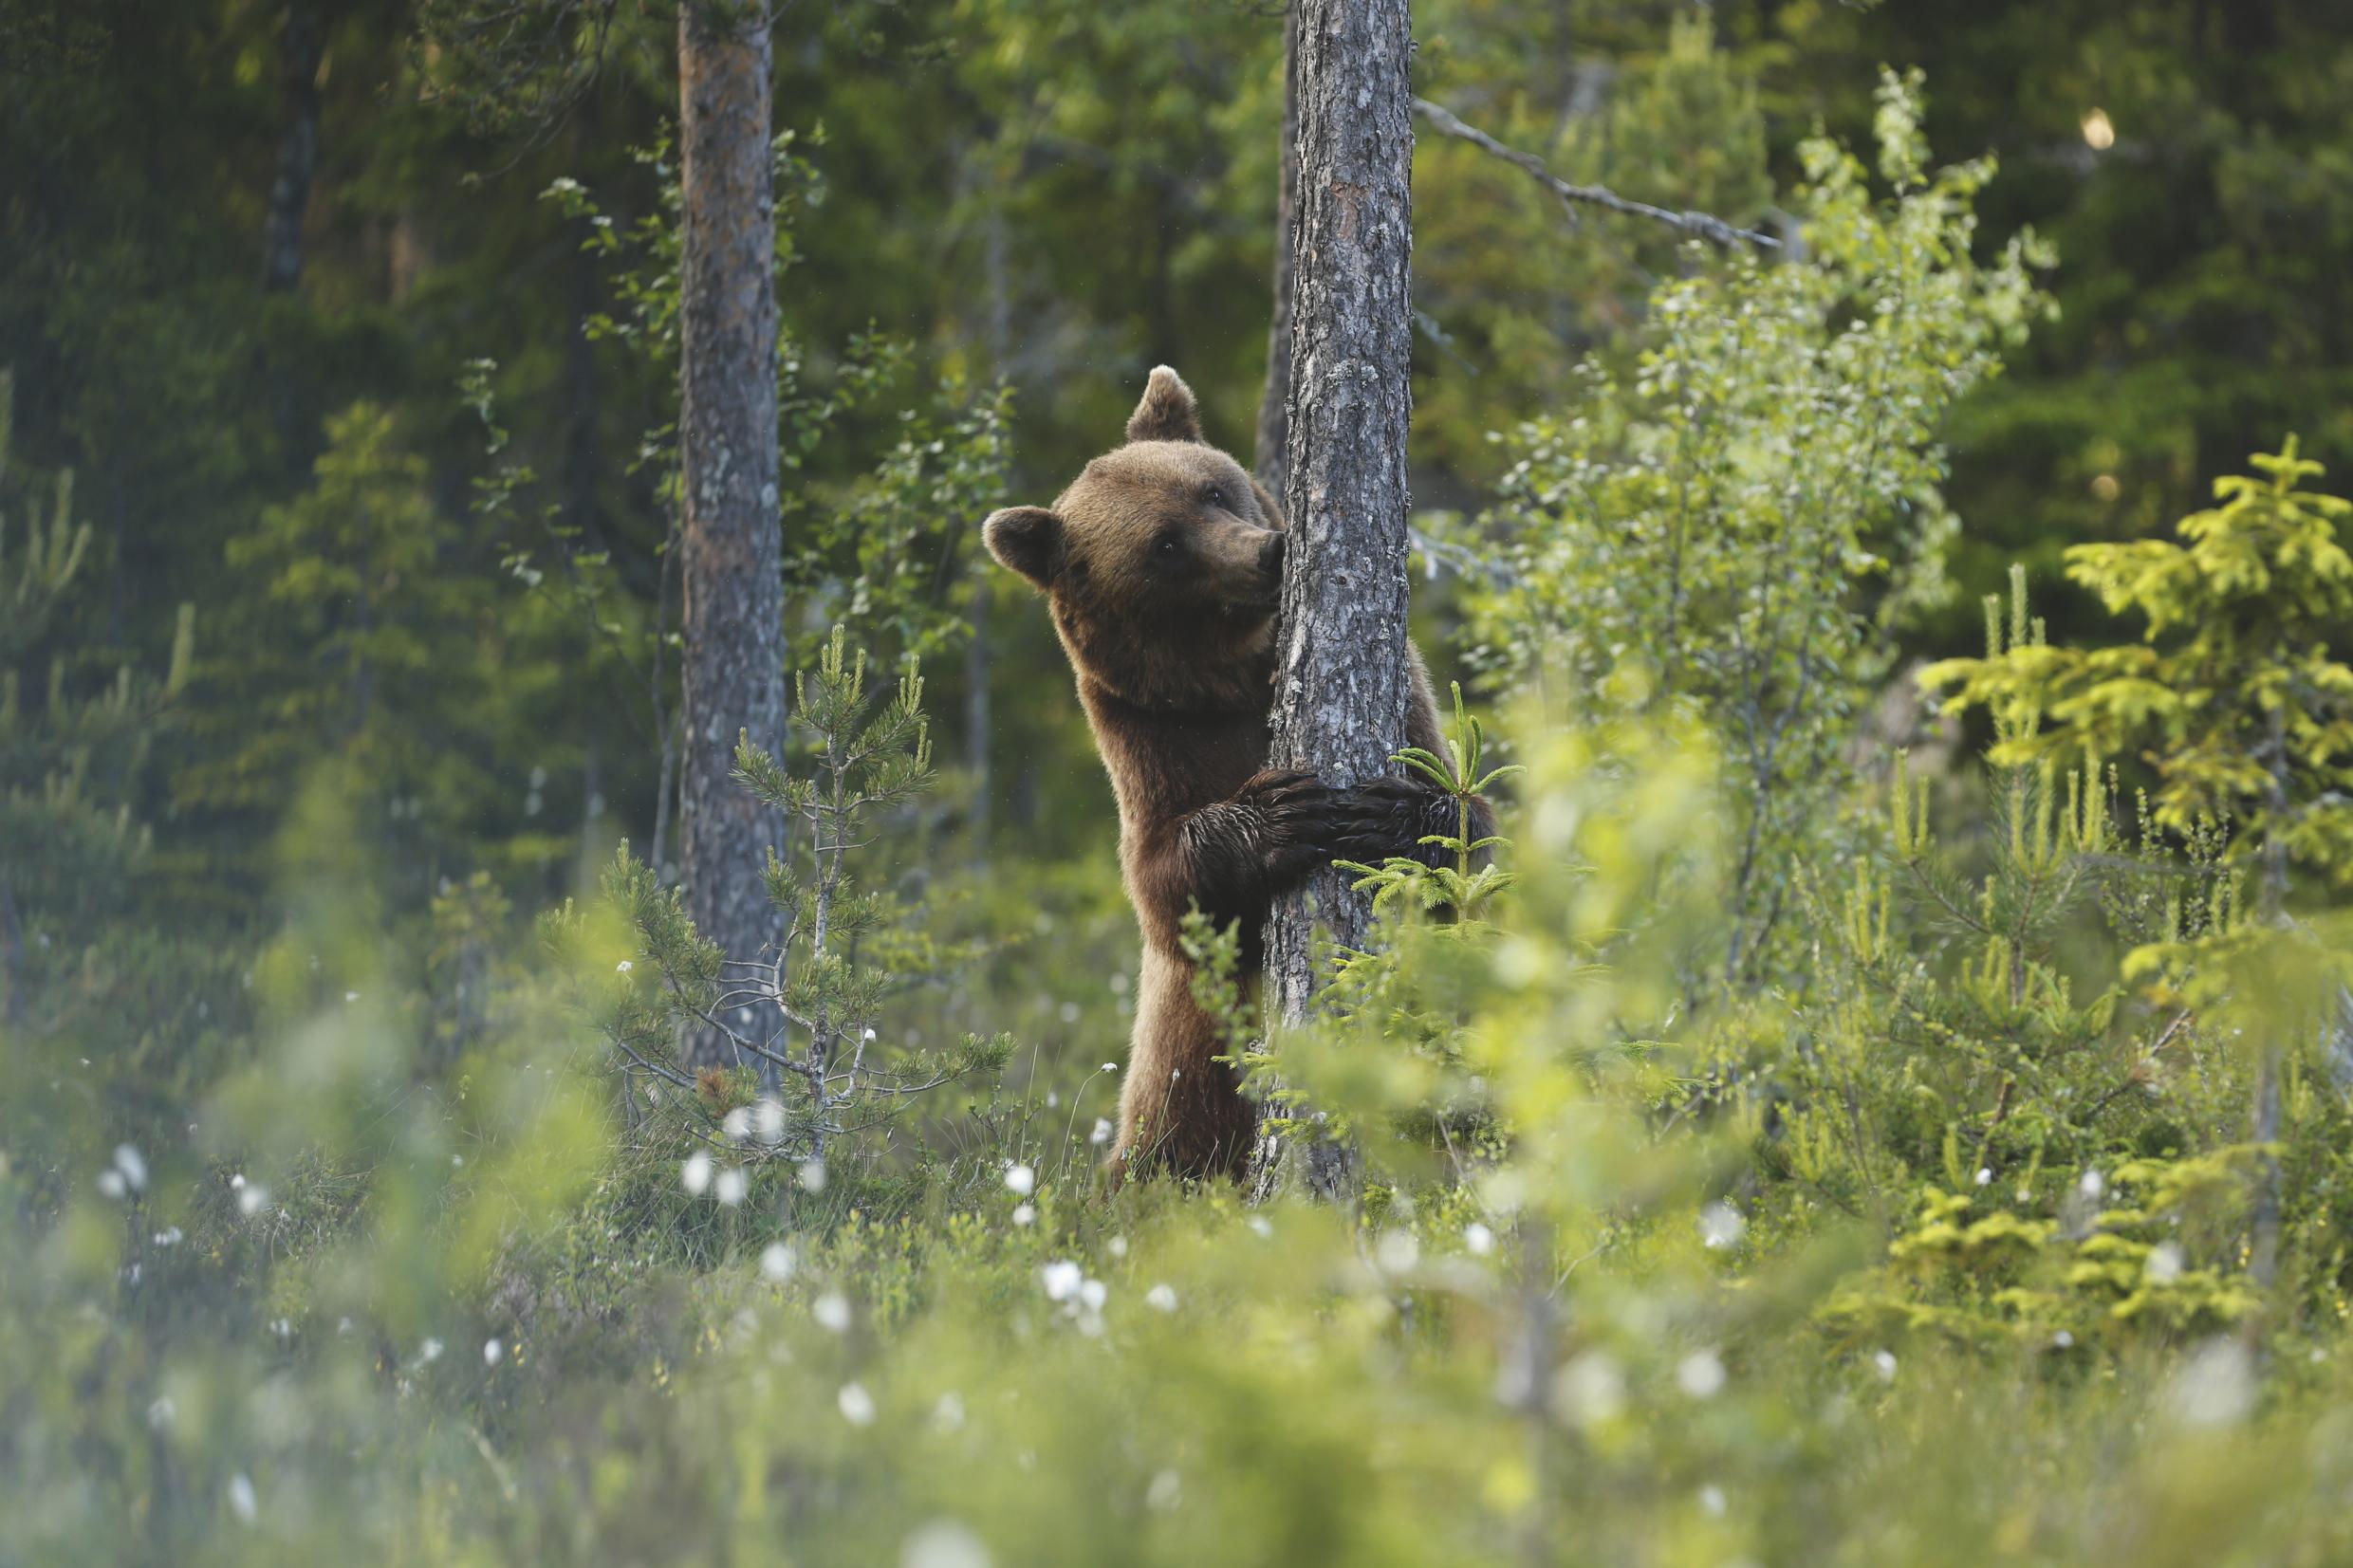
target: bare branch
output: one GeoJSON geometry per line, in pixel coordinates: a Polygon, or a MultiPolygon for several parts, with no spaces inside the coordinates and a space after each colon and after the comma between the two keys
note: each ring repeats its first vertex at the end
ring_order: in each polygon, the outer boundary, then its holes
{"type": "Polygon", "coordinates": [[[1506,145],[1429,100],[1414,98],[1413,110],[1443,134],[1470,143],[1522,169],[1565,202],[1588,204],[1621,213],[1647,217],[1728,248],[1743,242],[1766,249],[1780,249],[1780,241],[1765,233],[1741,228],[1709,213],[1688,210],[1679,212],[1626,198],[1602,186],[1573,184],[1555,175],[1540,158],[1506,145]]]}

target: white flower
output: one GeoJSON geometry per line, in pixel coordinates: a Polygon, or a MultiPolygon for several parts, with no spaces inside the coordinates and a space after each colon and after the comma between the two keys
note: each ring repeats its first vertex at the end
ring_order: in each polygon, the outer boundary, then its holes
{"type": "Polygon", "coordinates": [[[952,1390],[942,1393],[936,1404],[933,1416],[935,1428],[944,1432],[952,1432],[961,1429],[966,1419],[964,1405],[959,1394],[952,1390]]]}
{"type": "Polygon", "coordinates": [[[1624,1409],[1624,1378],[1613,1359],[1599,1351],[1583,1354],[1563,1367],[1553,1380],[1554,1402],[1573,1420],[1582,1425],[1609,1420],[1624,1409]]]}
{"type": "Polygon", "coordinates": [[[1084,1281],[1079,1287],[1079,1300],[1082,1306],[1089,1313],[1100,1313],[1107,1299],[1107,1288],[1103,1282],[1091,1278],[1084,1281]]]}
{"type": "Polygon", "coordinates": [[[1992,1172],[1990,1167],[1980,1167],[1974,1174],[1974,1184],[1980,1188],[1990,1186],[1992,1178],[1992,1172]]]}
{"type": "Polygon", "coordinates": [[[143,1190],[147,1184],[148,1169],[145,1161],[139,1152],[127,1142],[117,1147],[113,1155],[114,1164],[132,1190],[143,1190]]]}
{"type": "Polygon", "coordinates": [[[838,1404],[842,1413],[852,1425],[862,1428],[871,1424],[876,1417],[876,1407],[872,1396],[858,1382],[851,1382],[842,1388],[838,1396],[838,1404]]]}
{"type": "Polygon", "coordinates": [[[823,1190],[826,1183],[827,1175],[825,1164],[822,1158],[813,1157],[803,1162],[799,1168],[798,1176],[799,1185],[806,1191],[813,1194],[823,1190]]]}
{"type": "Polygon", "coordinates": [[[1047,1264],[1041,1271],[1043,1287],[1051,1301],[1060,1301],[1067,1300],[1078,1292],[1084,1278],[1080,1265],[1070,1261],[1059,1261],[1047,1264]]]}
{"type": "Polygon", "coordinates": [[[1036,1183],[1035,1171],[1028,1164],[1014,1164],[1007,1170],[1004,1176],[1004,1186],[1017,1195],[1027,1196],[1033,1192],[1036,1183]]]}
{"type": "Polygon", "coordinates": [[[254,1486],[248,1475],[240,1471],[230,1480],[228,1490],[230,1506],[240,1522],[250,1525],[254,1522],[257,1515],[257,1500],[254,1486]]]}
{"type": "Polygon", "coordinates": [[[2183,1269],[2184,1260],[2183,1250],[2177,1243],[2169,1240],[2153,1248],[2144,1263],[2144,1275],[2153,1283],[2169,1283],[2178,1279],[2183,1269]]]}
{"type": "Polygon", "coordinates": [[[2174,1378],[2167,1394],[2176,1418],[2183,1425],[2201,1428],[2236,1424],[2251,1411],[2257,1391],[2251,1355],[2244,1343],[2227,1337],[2215,1337],[2198,1348],[2174,1378]]]}
{"type": "Polygon", "coordinates": [[[231,1176],[230,1185],[232,1190],[242,1190],[247,1185],[245,1176],[241,1173],[237,1173],[231,1176]]]}
{"type": "Polygon", "coordinates": [[[176,1406],[169,1394],[157,1396],[148,1407],[147,1417],[151,1430],[159,1431],[168,1430],[176,1418],[176,1406]]]}
{"type": "Polygon", "coordinates": [[[1262,1238],[1270,1238],[1273,1233],[1273,1228],[1269,1220],[1261,1215],[1252,1215],[1249,1221],[1249,1227],[1254,1233],[1262,1238]]]}
{"type": "Polygon", "coordinates": [[[1701,1486],[1698,1496],[1701,1508],[1710,1518],[1722,1518],[1727,1510],[1727,1499],[1721,1487],[1713,1484],[1701,1486]]]}
{"type": "Polygon", "coordinates": [[[491,1367],[496,1367],[504,1358],[505,1350],[502,1341],[495,1337],[485,1340],[482,1353],[485,1365],[491,1367]]]}
{"type": "Polygon", "coordinates": [[[360,1000],[360,993],[356,990],[347,990],[344,994],[344,1000],[346,1004],[355,1003],[360,1000]]]}
{"type": "Polygon", "coordinates": [[[1378,1240],[1375,1251],[1377,1263],[1383,1271],[1390,1274],[1400,1274],[1411,1270],[1418,1261],[1418,1241],[1409,1232],[1399,1228],[1383,1231],[1378,1240]]]}
{"type": "Polygon", "coordinates": [[[1712,1249],[1723,1249],[1736,1245],[1745,1231],[1746,1224],[1745,1217],[1730,1204],[1719,1201],[1707,1206],[1698,1216],[1698,1225],[1704,1245],[1712,1249]]]}
{"type": "Polygon", "coordinates": [[[1114,1134],[1113,1124],[1107,1118],[1097,1117],[1089,1136],[1089,1143],[1099,1147],[1109,1142],[1114,1134]]]}
{"type": "Polygon", "coordinates": [[[783,1241],[769,1244],[763,1251],[759,1261],[760,1273],[772,1282],[782,1282],[789,1279],[797,1269],[797,1257],[793,1248],[783,1241]]]}
{"type": "Polygon", "coordinates": [[[2102,1196],[2104,1190],[2104,1179],[2097,1169],[2087,1169],[2078,1182],[2078,1190],[2084,1197],[2096,1199],[2102,1196]]]}
{"type": "Polygon", "coordinates": [[[1177,1309],[1178,1298],[1173,1288],[1164,1282],[1153,1284],[1144,1297],[1147,1304],[1159,1312],[1172,1313],[1177,1309]]]}
{"type": "Polygon", "coordinates": [[[443,1350],[443,1343],[437,1337],[427,1337],[420,1346],[419,1356],[422,1363],[431,1364],[438,1359],[443,1350]]]}
{"type": "Polygon", "coordinates": [[[1494,1232],[1483,1223],[1473,1222],[1465,1228],[1464,1236],[1467,1248],[1473,1256],[1486,1256],[1492,1252],[1495,1242],[1494,1232]]]}
{"type": "Polygon", "coordinates": [[[120,1171],[110,1168],[100,1173],[95,1182],[102,1194],[113,1199],[121,1199],[126,1195],[127,1183],[120,1171]]]}
{"type": "Polygon", "coordinates": [[[241,1186],[238,1196],[238,1206],[242,1214],[249,1216],[256,1214],[266,1207],[269,1201],[269,1190],[266,1186],[256,1183],[241,1186]]]}
{"type": "Polygon", "coordinates": [[[773,1146],[782,1142],[786,1129],[786,1110],[778,1099],[763,1097],[752,1108],[753,1135],[763,1144],[773,1146]]]}
{"type": "Polygon", "coordinates": [[[1181,1502],[1181,1477],[1175,1469],[1164,1469],[1156,1473],[1149,1484],[1145,1500],[1151,1509],[1163,1512],[1174,1510],[1181,1502]]]}
{"type": "Polygon", "coordinates": [[[1113,1235],[1106,1244],[1106,1249],[1114,1259],[1125,1258],[1129,1250],[1129,1242],[1123,1235],[1113,1235]]]}
{"type": "Polygon", "coordinates": [[[1107,1073],[1116,1073],[1119,1069],[1118,1062],[1108,1062],[1103,1063],[1101,1070],[1107,1073]]]}
{"type": "Polygon", "coordinates": [[[1873,1354],[1873,1364],[1877,1374],[1882,1381],[1892,1382],[1898,1370],[1898,1359],[1891,1352],[1882,1349],[1873,1354]]]}
{"type": "Polygon", "coordinates": [[[625,959],[619,962],[616,967],[616,972],[622,974],[630,973],[634,967],[632,960],[625,959]]]}
{"type": "Polygon", "coordinates": [[[1033,1224],[1038,1214],[1033,1204],[1022,1203],[1012,1213],[1012,1222],[1018,1227],[1026,1227],[1033,1224]]]}
{"type": "Polygon", "coordinates": [[[851,1325],[851,1310],[847,1300],[838,1291],[828,1290],[818,1297],[812,1305],[813,1315],[822,1326],[835,1333],[845,1333],[851,1325]]]}
{"type": "Polygon", "coordinates": [[[1725,1368],[1714,1350],[1701,1350],[1687,1356],[1677,1366],[1677,1382],[1682,1392],[1694,1399],[1708,1399],[1721,1391],[1727,1379],[1725,1368]]]}
{"type": "Polygon", "coordinates": [[[724,1206],[732,1208],[741,1206],[748,1192],[748,1176],[740,1167],[730,1167],[717,1173],[713,1195],[724,1206]]]}
{"type": "Polygon", "coordinates": [[[942,1519],[925,1523],[906,1537],[900,1547],[899,1568],[991,1568],[991,1559],[983,1542],[971,1529],[956,1521],[942,1519]]]}
{"type": "Polygon", "coordinates": [[[750,1108],[739,1106],[730,1111],[722,1122],[722,1133],[732,1141],[741,1142],[749,1135],[750,1125],[750,1108]]]}
{"type": "Polygon", "coordinates": [[[682,1186],[691,1196],[701,1196],[710,1186],[713,1173],[713,1162],[707,1153],[698,1150],[683,1163],[681,1172],[682,1186]]]}

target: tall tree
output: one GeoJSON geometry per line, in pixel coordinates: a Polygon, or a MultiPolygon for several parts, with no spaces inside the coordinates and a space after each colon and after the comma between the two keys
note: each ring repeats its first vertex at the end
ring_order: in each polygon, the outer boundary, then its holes
{"type": "Polygon", "coordinates": [[[303,227],[317,161],[320,114],[318,77],[322,55],[317,21],[306,4],[288,4],[282,16],[279,42],[281,88],[285,117],[280,135],[265,220],[262,286],[264,292],[290,292],[299,281],[303,259],[303,227]]]}
{"type": "Polygon", "coordinates": [[[1268,363],[1256,430],[1252,467],[1260,482],[1278,496],[1287,490],[1291,323],[1294,286],[1293,231],[1296,218],[1299,166],[1298,110],[1299,3],[1293,0],[1286,8],[1284,49],[1284,101],[1268,363]]]}
{"type": "MultiPolygon", "coordinates": [[[[1408,489],[1412,116],[1409,70],[1411,37],[1407,0],[1299,0],[1296,89],[1298,178],[1293,256],[1285,506],[1290,535],[1280,623],[1270,762],[1344,784],[1392,772],[1391,757],[1403,747],[1411,692],[1407,642],[1408,489]]],[[[1269,995],[1274,1015],[1294,1023],[1306,1013],[1316,986],[1310,950],[1319,925],[1341,944],[1362,944],[1370,910],[1342,874],[1326,870],[1276,906],[1268,932],[1269,995]]],[[[1312,1159],[1305,1175],[1313,1189],[1329,1193],[1348,1179],[1345,1156],[1312,1159]]]]}
{"type": "MultiPolygon", "coordinates": [[[[769,814],[731,779],[738,733],[773,752],[781,747],[784,708],[771,117],[772,18],[768,0],[691,0],[679,12],[682,263],[680,401],[685,749],[681,786],[681,863],[688,911],[703,934],[740,958],[759,954],[773,934],[762,875],[775,836],[769,814]]],[[[682,1042],[683,1061],[705,1065],[728,1060],[724,1037],[707,1029],[682,1042]]]]}

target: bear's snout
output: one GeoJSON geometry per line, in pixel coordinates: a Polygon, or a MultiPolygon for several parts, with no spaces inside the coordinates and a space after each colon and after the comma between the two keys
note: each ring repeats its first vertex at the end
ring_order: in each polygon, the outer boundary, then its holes
{"type": "Polygon", "coordinates": [[[1258,568],[1263,575],[1280,580],[1283,567],[1288,535],[1279,531],[1272,531],[1261,544],[1259,550],[1258,568]]]}

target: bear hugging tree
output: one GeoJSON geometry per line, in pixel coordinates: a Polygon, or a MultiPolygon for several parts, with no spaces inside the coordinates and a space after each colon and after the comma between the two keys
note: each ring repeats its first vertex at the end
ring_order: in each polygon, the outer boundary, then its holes
{"type": "MultiPolygon", "coordinates": [[[[996,510],[983,525],[991,554],[1043,591],[1118,802],[1122,874],[1143,938],[1137,1007],[1111,1178],[1160,1170],[1192,1178],[1239,1174],[1256,1121],[1232,1063],[1218,1059],[1219,1032],[1196,1003],[1178,932],[1189,908],[1196,906],[1222,928],[1239,921],[1243,973],[1261,968],[1263,930],[1272,899],[1333,858],[1431,858],[1422,837],[1455,831],[1454,801],[1424,783],[1391,777],[1330,788],[1310,774],[1267,767],[1275,629],[1285,551],[1284,521],[1271,498],[1231,455],[1203,442],[1195,399],[1175,370],[1156,367],[1120,447],[1092,461],[1052,506],[996,510]]],[[[1408,647],[1412,693],[1406,745],[1444,752],[1427,670],[1408,647]]]]}

